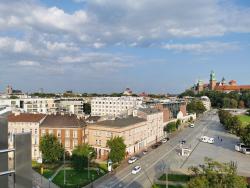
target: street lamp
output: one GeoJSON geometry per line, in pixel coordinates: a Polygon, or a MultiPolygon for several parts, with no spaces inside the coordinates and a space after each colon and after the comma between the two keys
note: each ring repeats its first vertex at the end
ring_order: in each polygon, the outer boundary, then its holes
{"type": "Polygon", "coordinates": [[[66,183],[66,177],[65,164],[65,150],[64,153],[64,158],[63,156],[64,162],[64,186],[66,183]]]}
{"type": "Polygon", "coordinates": [[[88,179],[90,179],[89,168],[89,156],[94,152],[89,152],[88,157],[88,179]]]}

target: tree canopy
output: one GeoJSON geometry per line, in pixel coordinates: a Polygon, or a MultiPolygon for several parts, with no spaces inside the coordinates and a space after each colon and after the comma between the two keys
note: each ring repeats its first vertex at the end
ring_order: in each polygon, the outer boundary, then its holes
{"type": "Polygon", "coordinates": [[[172,122],[168,123],[164,128],[164,131],[168,133],[170,133],[176,131],[177,127],[177,122],[172,122]]]}
{"type": "Polygon", "coordinates": [[[114,163],[118,162],[119,163],[125,158],[126,150],[126,146],[124,142],[124,139],[121,137],[112,137],[111,139],[107,141],[107,145],[110,149],[109,157],[112,161],[114,163]]]}
{"type": "Polygon", "coordinates": [[[88,166],[88,160],[89,160],[93,159],[96,155],[94,148],[87,144],[83,144],[78,146],[73,150],[72,155],[72,164],[75,170],[81,171],[88,166]]]}
{"type": "Polygon", "coordinates": [[[200,114],[206,111],[206,109],[202,102],[202,101],[194,99],[195,100],[193,100],[189,103],[187,105],[187,110],[189,113],[193,113],[200,114]]]}
{"type": "Polygon", "coordinates": [[[250,124],[244,128],[242,132],[241,130],[241,135],[240,136],[241,142],[242,142],[247,145],[250,146],[250,124]]]}
{"type": "Polygon", "coordinates": [[[44,162],[46,163],[50,163],[57,162],[62,159],[64,153],[64,149],[62,145],[60,144],[58,140],[55,136],[50,134],[47,134],[41,138],[39,148],[42,153],[42,157],[44,162]]]}
{"type": "Polygon", "coordinates": [[[211,159],[207,158],[205,158],[205,164],[200,166],[201,167],[191,167],[190,169],[194,174],[194,178],[193,178],[188,182],[187,187],[190,188],[220,188],[224,187],[237,188],[247,188],[247,183],[246,178],[237,175],[237,166],[233,163],[220,163],[211,159]]]}

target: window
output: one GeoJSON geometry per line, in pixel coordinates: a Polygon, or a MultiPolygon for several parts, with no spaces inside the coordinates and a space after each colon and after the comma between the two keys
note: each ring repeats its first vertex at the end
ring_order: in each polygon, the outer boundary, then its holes
{"type": "Polygon", "coordinates": [[[37,133],[37,129],[35,129],[35,136],[37,133]]]}
{"type": "Polygon", "coordinates": [[[24,133],[24,128],[22,128],[22,133],[24,133]]]}
{"type": "Polygon", "coordinates": [[[73,138],[77,138],[78,134],[77,135],[77,131],[73,131],[73,138]]]}
{"type": "Polygon", "coordinates": [[[65,142],[65,147],[70,147],[70,140],[66,139],[65,142]]]}
{"type": "Polygon", "coordinates": [[[49,130],[49,134],[53,134],[53,130],[49,130]]]}
{"type": "Polygon", "coordinates": [[[36,135],[34,139],[34,144],[37,145],[38,141],[37,143],[38,140],[36,135]]]}
{"type": "Polygon", "coordinates": [[[98,144],[101,145],[101,141],[100,139],[98,144]]]}
{"type": "Polygon", "coordinates": [[[76,147],[78,145],[78,141],[79,140],[75,139],[73,141],[73,147],[76,147]]]}
{"type": "Polygon", "coordinates": [[[68,138],[70,137],[70,132],[71,131],[67,130],[65,132],[65,137],[68,138]]]}
{"type": "Polygon", "coordinates": [[[61,137],[61,130],[57,130],[57,137],[61,137]]]}
{"type": "Polygon", "coordinates": [[[42,136],[45,136],[46,132],[43,128],[41,132],[42,136]]]}

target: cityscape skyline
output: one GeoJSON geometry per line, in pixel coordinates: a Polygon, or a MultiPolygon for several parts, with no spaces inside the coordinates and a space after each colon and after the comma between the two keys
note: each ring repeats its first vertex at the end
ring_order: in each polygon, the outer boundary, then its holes
{"type": "Polygon", "coordinates": [[[219,0],[207,1],[189,0],[184,2],[180,1],[159,1],[156,5],[148,0],[137,2],[130,1],[92,0],[53,1],[23,0],[19,1],[0,2],[0,59],[0,91],[4,91],[6,86],[10,84],[14,88],[33,93],[43,87],[45,92],[61,92],[67,90],[72,90],[77,92],[104,93],[121,92],[129,86],[136,94],[144,91],[148,93],[179,93],[190,87],[199,79],[206,81],[211,70],[215,71],[218,79],[224,77],[229,80],[234,79],[241,84],[250,84],[249,69],[250,47],[249,43],[250,35],[250,3],[242,0],[238,1],[233,0],[227,1],[219,0]]]}

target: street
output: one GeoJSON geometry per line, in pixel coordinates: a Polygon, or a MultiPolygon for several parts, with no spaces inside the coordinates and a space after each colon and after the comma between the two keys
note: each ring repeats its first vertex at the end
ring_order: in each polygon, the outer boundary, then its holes
{"type": "Polygon", "coordinates": [[[123,187],[130,188],[151,187],[155,179],[164,172],[169,169],[186,169],[190,166],[202,164],[206,156],[219,161],[224,162],[236,161],[238,166],[238,170],[240,174],[250,175],[250,157],[234,151],[234,144],[239,141],[236,137],[225,132],[219,123],[218,116],[213,111],[206,114],[195,122],[195,128],[187,128],[170,140],[156,149],[150,152],[134,163],[126,167],[118,172],[113,176],[101,182],[96,183],[94,187],[105,188],[123,187]],[[180,147],[179,140],[186,140],[186,146],[191,147],[191,153],[189,157],[185,157],[178,155],[178,148],[180,147]],[[198,139],[203,135],[211,136],[215,138],[215,144],[201,143],[198,139]],[[141,172],[135,175],[131,174],[131,170],[135,165],[140,165],[142,168],[141,172]],[[219,135],[224,140],[222,141],[216,140],[219,135]]]}

